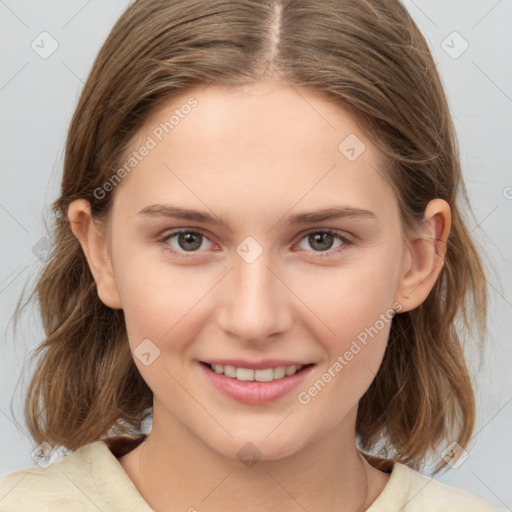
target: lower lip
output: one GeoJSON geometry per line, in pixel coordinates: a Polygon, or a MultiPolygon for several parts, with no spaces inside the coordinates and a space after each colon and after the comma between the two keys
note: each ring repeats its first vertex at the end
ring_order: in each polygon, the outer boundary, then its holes
{"type": "Polygon", "coordinates": [[[309,366],[290,376],[268,382],[246,381],[241,381],[217,373],[204,364],[198,363],[202,370],[214,387],[226,395],[239,401],[249,404],[265,404],[277,400],[288,393],[299,385],[311,371],[314,365],[309,366]]]}

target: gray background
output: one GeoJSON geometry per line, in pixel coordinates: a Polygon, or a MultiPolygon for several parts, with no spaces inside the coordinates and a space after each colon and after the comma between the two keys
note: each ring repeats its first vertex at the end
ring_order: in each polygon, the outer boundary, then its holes
{"type": "MultiPolygon", "coordinates": [[[[19,337],[13,337],[11,317],[18,298],[27,280],[31,282],[42,265],[46,233],[43,218],[58,193],[66,131],[81,88],[96,54],[114,22],[128,4],[128,0],[79,0],[0,0],[0,111],[1,120],[0,153],[1,157],[0,222],[2,248],[0,263],[0,323],[3,338],[0,344],[0,366],[2,389],[0,396],[0,475],[36,464],[30,455],[35,447],[26,430],[22,409],[23,397],[32,369],[28,359],[29,353],[42,338],[42,329],[35,310],[23,322],[19,337]],[[43,59],[32,47],[32,43],[40,53],[51,50],[53,44],[59,44],[55,52],[43,59]],[[52,36],[39,36],[44,30],[52,36]]],[[[510,57],[512,53],[512,0],[407,0],[405,4],[429,41],[446,89],[459,138],[464,173],[475,215],[469,223],[475,237],[487,252],[490,286],[489,334],[483,360],[470,354],[478,389],[478,425],[465,462],[437,477],[441,481],[470,491],[505,510],[512,510],[512,394],[511,261],[512,175],[510,171],[512,156],[512,79],[510,57]]]]}

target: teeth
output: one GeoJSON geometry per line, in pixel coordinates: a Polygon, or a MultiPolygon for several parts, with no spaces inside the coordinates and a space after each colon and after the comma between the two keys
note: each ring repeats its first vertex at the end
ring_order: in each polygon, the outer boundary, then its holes
{"type": "Polygon", "coordinates": [[[251,369],[240,368],[236,368],[236,378],[237,380],[246,381],[254,381],[255,373],[255,371],[251,369]]]}
{"type": "Polygon", "coordinates": [[[298,371],[304,367],[302,366],[293,366],[285,367],[283,366],[274,368],[260,369],[256,370],[236,367],[229,365],[220,365],[216,364],[211,366],[216,373],[223,374],[228,377],[243,381],[249,381],[268,382],[279,379],[295,374],[298,371]]]}
{"type": "Polygon", "coordinates": [[[274,379],[277,379],[282,378],[286,375],[286,371],[285,367],[278,367],[274,369],[274,379]]]}
{"type": "Polygon", "coordinates": [[[233,378],[236,378],[236,368],[233,366],[229,365],[225,365],[224,367],[224,371],[223,372],[225,376],[233,378]]]}
{"type": "Polygon", "coordinates": [[[286,376],[293,375],[296,371],[297,366],[290,366],[285,369],[285,372],[286,376]]]}

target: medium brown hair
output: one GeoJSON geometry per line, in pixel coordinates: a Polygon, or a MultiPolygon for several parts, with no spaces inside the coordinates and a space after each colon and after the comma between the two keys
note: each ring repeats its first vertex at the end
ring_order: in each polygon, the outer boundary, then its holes
{"type": "MultiPolygon", "coordinates": [[[[428,201],[442,197],[451,206],[452,224],[441,274],[426,300],[417,309],[394,316],[383,362],[375,378],[359,404],[356,427],[361,447],[417,468],[443,443],[458,442],[463,448],[469,444],[475,423],[475,397],[461,340],[476,332],[481,345],[486,330],[487,292],[482,261],[464,221],[462,207],[471,212],[462,177],[455,133],[443,88],[426,41],[399,0],[209,0],[140,0],[131,5],[116,23],[98,55],[83,90],[71,122],[66,145],[61,194],[53,204],[53,250],[28,300],[36,296],[47,336],[32,356],[39,357],[25,403],[26,422],[35,441],[73,449],[108,436],[109,432],[136,434],[152,405],[152,393],[137,370],[130,351],[122,309],[114,310],[101,303],[84,252],[71,230],[66,210],[71,202],[82,197],[90,201],[95,220],[109,219],[114,192],[99,200],[93,192],[112,177],[145,119],[165,102],[194,85],[210,83],[232,87],[270,77],[295,88],[302,87],[325,96],[349,110],[390,163],[383,171],[396,192],[403,228],[421,225],[428,201]],[[455,328],[459,319],[465,337],[455,328]]],[[[441,459],[436,472],[447,464],[441,459]]]]}

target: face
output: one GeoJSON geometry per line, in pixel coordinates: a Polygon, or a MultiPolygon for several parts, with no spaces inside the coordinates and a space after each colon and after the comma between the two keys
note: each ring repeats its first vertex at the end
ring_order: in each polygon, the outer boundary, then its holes
{"type": "MultiPolygon", "coordinates": [[[[399,285],[410,261],[402,233],[396,196],[382,176],[384,166],[380,154],[347,111],[317,94],[267,82],[232,89],[201,85],[174,99],[149,118],[133,142],[129,156],[138,159],[116,188],[109,228],[109,246],[116,291],[125,316],[130,346],[140,373],[154,393],[153,429],[178,424],[217,452],[233,458],[246,442],[252,442],[267,460],[288,456],[337,430],[353,428],[358,402],[377,374],[386,347],[393,309],[400,311],[399,285]],[[266,383],[239,381],[206,368],[204,362],[236,363],[222,365],[257,369],[310,364],[296,374],[266,383]],[[340,215],[311,217],[304,214],[337,209],[340,215]],[[177,209],[200,211],[204,217],[179,214],[177,209]]],[[[240,371],[239,378],[251,378],[250,373],[240,371]]],[[[253,374],[269,378],[269,370],[253,374]]],[[[284,370],[274,370],[270,375],[279,377],[284,370]]]]}

